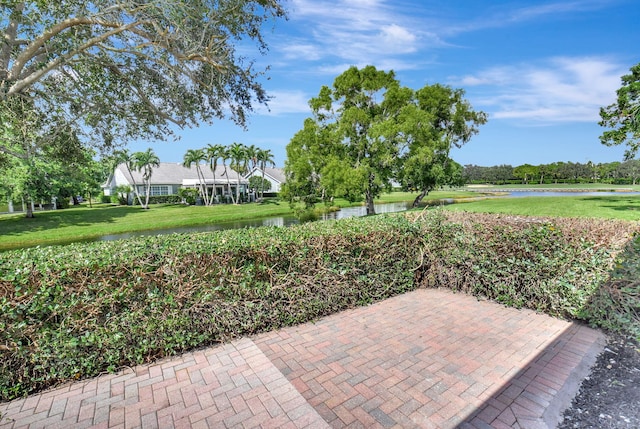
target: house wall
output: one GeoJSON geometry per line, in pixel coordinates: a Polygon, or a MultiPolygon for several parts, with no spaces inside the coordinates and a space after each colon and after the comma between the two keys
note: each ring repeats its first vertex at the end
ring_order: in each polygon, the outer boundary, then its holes
{"type": "MultiPolygon", "coordinates": [[[[269,192],[270,193],[276,193],[280,192],[281,183],[273,178],[269,174],[265,174],[264,178],[270,182],[271,184],[271,188],[269,192]]],[[[247,179],[254,176],[261,177],[262,177],[262,172],[258,170],[253,170],[247,177],[247,179]]]]}

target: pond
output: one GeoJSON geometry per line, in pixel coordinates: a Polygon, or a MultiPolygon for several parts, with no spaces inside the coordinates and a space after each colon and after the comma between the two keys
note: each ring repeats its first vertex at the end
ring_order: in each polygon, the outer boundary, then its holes
{"type": "MultiPolygon", "coordinates": [[[[258,219],[250,219],[189,227],[169,228],[126,233],[105,235],[88,241],[106,241],[124,239],[141,236],[159,235],[177,233],[191,233],[235,229],[248,228],[264,226],[276,226],[280,227],[287,226],[299,223],[297,218],[293,216],[278,216],[258,219]]],[[[338,211],[325,214],[322,216],[322,220],[332,220],[353,217],[360,217],[366,215],[366,207],[362,206],[345,208],[338,211]]],[[[411,205],[411,203],[391,203],[387,204],[375,204],[375,212],[378,214],[399,212],[407,210],[411,205]]]]}

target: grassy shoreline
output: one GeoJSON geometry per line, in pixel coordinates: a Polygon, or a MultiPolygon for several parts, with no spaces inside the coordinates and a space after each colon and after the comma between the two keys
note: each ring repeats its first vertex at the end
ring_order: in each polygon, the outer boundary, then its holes
{"type": "MultiPolygon", "coordinates": [[[[117,234],[168,228],[192,227],[243,220],[282,216],[295,216],[288,203],[274,199],[263,202],[237,205],[195,206],[169,205],[152,205],[148,211],[136,206],[113,206],[109,204],[94,204],[91,209],[87,204],[62,210],[36,212],[34,219],[26,219],[22,213],[0,215],[0,251],[23,247],[91,240],[104,235],[117,234]]],[[[381,196],[376,203],[412,202],[416,194],[405,192],[393,192],[381,196]]],[[[432,201],[450,198],[465,198],[475,196],[475,192],[455,191],[437,191],[430,194],[427,199],[432,201]]],[[[340,207],[359,206],[361,202],[352,203],[338,198],[332,205],[340,207]]]]}
{"type": "Polygon", "coordinates": [[[582,196],[578,194],[569,196],[518,197],[514,198],[486,198],[478,200],[461,201],[457,204],[446,206],[447,211],[462,211],[478,213],[499,213],[515,215],[590,218],[616,219],[631,221],[640,221],[640,196],[634,195],[596,196],[582,196]]]}

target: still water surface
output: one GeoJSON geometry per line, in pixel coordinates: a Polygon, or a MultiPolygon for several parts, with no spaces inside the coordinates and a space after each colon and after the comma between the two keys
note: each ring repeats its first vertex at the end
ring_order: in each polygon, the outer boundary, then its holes
{"type": "MultiPolygon", "coordinates": [[[[293,216],[277,216],[267,218],[251,219],[188,227],[172,228],[133,232],[127,233],[105,235],[89,241],[106,241],[123,239],[135,237],[176,233],[189,233],[268,226],[275,226],[282,227],[299,223],[297,218],[293,216]]],[[[510,192],[506,197],[571,196],[608,196],[617,195],[621,196],[640,195],[640,192],[589,192],[519,191],[510,192]]],[[[353,217],[361,217],[366,215],[366,206],[344,208],[336,212],[323,215],[322,220],[339,219],[353,217]]],[[[390,203],[388,204],[375,204],[375,210],[376,214],[400,212],[407,210],[412,203],[390,203]]],[[[453,203],[453,200],[443,200],[444,204],[453,203]]]]}
{"type": "MultiPolygon", "coordinates": [[[[175,233],[189,233],[235,229],[247,228],[265,226],[287,226],[299,223],[297,218],[293,216],[278,216],[258,219],[250,219],[189,227],[171,228],[133,232],[127,233],[105,235],[89,241],[106,241],[123,239],[141,236],[159,235],[175,233]]],[[[321,220],[339,219],[353,217],[360,217],[366,215],[366,206],[344,208],[339,211],[323,215],[321,220]]],[[[377,214],[399,212],[407,210],[412,203],[390,203],[388,204],[375,204],[375,211],[377,214]]]]}
{"type": "MultiPolygon", "coordinates": [[[[264,218],[243,220],[188,227],[158,229],[117,234],[104,235],[93,239],[77,241],[107,241],[124,239],[141,236],[148,236],[178,233],[190,233],[269,226],[283,227],[299,223],[298,219],[293,216],[277,216],[264,218]]],[[[594,196],[639,196],[640,192],[593,192],[517,191],[512,191],[503,198],[517,197],[562,196],[589,197],[594,196]]],[[[326,214],[322,216],[322,220],[339,219],[353,217],[361,217],[366,215],[366,206],[344,208],[336,212],[326,214]]],[[[407,210],[412,203],[390,203],[388,204],[375,204],[375,210],[376,214],[400,212],[407,210]]],[[[448,204],[455,202],[451,199],[447,199],[439,202],[439,204],[448,204]]],[[[69,240],[57,244],[70,244],[69,240]]]]}

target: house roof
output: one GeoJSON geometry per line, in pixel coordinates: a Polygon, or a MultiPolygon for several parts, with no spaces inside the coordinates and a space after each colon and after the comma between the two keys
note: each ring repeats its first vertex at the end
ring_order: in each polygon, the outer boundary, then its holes
{"type": "MultiPolygon", "coordinates": [[[[161,163],[158,167],[153,167],[150,182],[153,185],[166,184],[176,184],[193,185],[198,183],[198,176],[195,164],[190,168],[185,167],[180,163],[161,163]]],[[[138,185],[143,183],[142,173],[133,169],[130,174],[125,164],[121,164],[116,168],[131,182],[133,182],[132,177],[138,185]]],[[[215,171],[215,182],[222,184],[227,182],[227,178],[224,166],[218,165],[215,171]]],[[[205,178],[206,182],[210,184],[214,182],[214,175],[208,165],[201,165],[201,170],[205,178]]],[[[227,171],[229,175],[229,180],[234,183],[238,183],[238,176],[231,168],[227,166],[227,171]]],[[[240,183],[247,183],[247,181],[240,175],[240,183]]]]}
{"type": "MultiPolygon", "coordinates": [[[[285,182],[286,180],[283,168],[273,168],[267,167],[263,170],[265,170],[265,175],[270,177],[281,184],[285,182]]],[[[246,177],[253,176],[257,176],[261,177],[262,173],[262,169],[255,167],[246,177]]]]}
{"type": "Polygon", "coordinates": [[[280,168],[272,168],[266,167],[265,170],[265,174],[269,174],[272,177],[277,180],[281,183],[285,183],[286,179],[284,172],[284,169],[280,168]]]}

